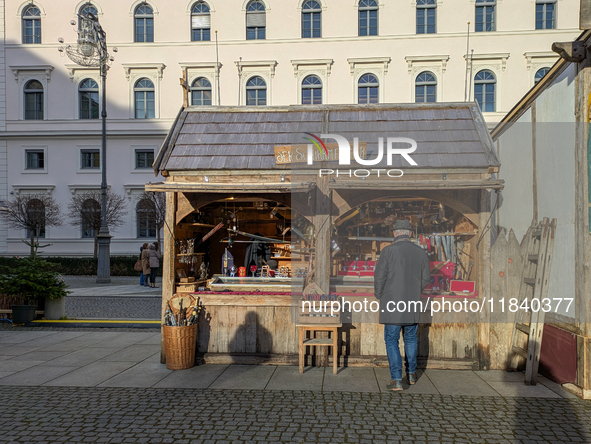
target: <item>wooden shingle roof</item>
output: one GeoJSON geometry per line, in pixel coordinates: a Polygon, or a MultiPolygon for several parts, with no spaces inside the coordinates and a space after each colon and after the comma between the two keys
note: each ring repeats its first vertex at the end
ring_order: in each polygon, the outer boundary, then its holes
{"type": "MultiPolygon", "coordinates": [[[[416,140],[418,147],[412,156],[421,168],[480,168],[499,167],[499,163],[486,124],[476,103],[435,103],[425,104],[336,105],[275,107],[188,107],[180,112],[154,163],[154,171],[229,170],[250,170],[289,169],[290,165],[276,165],[274,147],[282,145],[305,144],[302,133],[325,134],[338,134],[352,141],[355,136],[368,145],[368,159],[374,158],[372,153],[377,147],[379,137],[404,137],[416,140]]],[[[401,156],[394,156],[393,168],[407,166],[401,156]]],[[[384,160],[380,167],[387,166],[384,160]]]]}

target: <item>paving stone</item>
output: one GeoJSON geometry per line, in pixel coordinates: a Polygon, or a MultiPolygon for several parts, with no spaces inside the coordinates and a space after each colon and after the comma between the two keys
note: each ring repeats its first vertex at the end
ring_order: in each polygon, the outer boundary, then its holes
{"type": "Polygon", "coordinates": [[[440,370],[426,369],[425,373],[440,393],[444,395],[461,395],[484,396],[501,396],[486,382],[471,371],[464,371],[460,373],[452,370],[440,370]]]}
{"type": "Polygon", "coordinates": [[[190,369],[174,371],[156,384],[154,387],[159,388],[207,388],[227,369],[228,365],[203,365],[199,366],[196,366],[190,369]]]}
{"type": "Polygon", "coordinates": [[[32,385],[34,386],[43,384],[76,369],[76,367],[52,367],[42,364],[13,374],[0,379],[0,385],[14,385],[21,386],[32,385]]]}
{"type": "MultiPolygon", "coordinates": [[[[312,367],[306,368],[303,374],[299,374],[299,367],[295,366],[278,366],[266,387],[266,390],[306,390],[321,391],[325,372],[324,367],[312,367]]],[[[326,370],[332,372],[332,368],[326,370]]]]}
{"type": "Polygon", "coordinates": [[[43,363],[45,361],[35,361],[29,360],[23,361],[19,361],[13,359],[0,362],[0,371],[17,372],[43,363]]]}
{"type": "Polygon", "coordinates": [[[216,380],[209,388],[222,389],[234,388],[241,389],[261,390],[265,388],[275,370],[274,366],[239,365],[238,365],[230,365],[216,380]]]}
{"type": "Polygon", "coordinates": [[[61,357],[69,352],[63,351],[49,351],[35,350],[35,351],[21,355],[18,355],[10,359],[16,361],[41,361],[43,362],[52,360],[61,357]]]}
{"type": "Polygon", "coordinates": [[[134,364],[133,362],[107,362],[97,361],[85,366],[84,366],[46,383],[45,385],[54,386],[70,386],[91,387],[99,385],[101,383],[126,370],[134,364]]]}
{"type": "Polygon", "coordinates": [[[0,336],[0,346],[7,344],[21,344],[44,337],[49,336],[45,333],[36,331],[23,331],[21,332],[14,332],[15,334],[10,335],[6,335],[0,336]]]}
{"type": "Polygon", "coordinates": [[[47,361],[47,365],[54,366],[81,367],[89,364],[111,354],[118,352],[121,348],[100,348],[88,347],[62,356],[51,361],[47,361]]]}
{"type": "Polygon", "coordinates": [[[168,370],[164,365],[157,363],[140,363],[122,372],[100,384],[101,387],[150,387],[158,383],[172,372],[172,370],[168,370]]]}
{"type": "Polygon", "coordinates": [[[503,396],[512,397],[530,398],[530,397],[553,398],[561,398],[561,396],[548,388],[543,386],[528,386],[521,382],[514,382],[510,383],[504,382],[489,382],[489,385],[500,394],[503,396]]]}
{"type": "Polygon", "coordinates": [[[351,367],[347,368],[340,368],[336,376],[332,373],[332,369],[327,368],[325,372],[323,387],[323,391],[368,392],[378,392],[380,391],[374,370],[373,368],[357,368],[351,367]]]}
{"type": "Polygon", "coordinates": [[[142,361],[148,358],[153,355],[160,350],[160,345],[145,345],[135,344],[125,348],[101,358],[101,360],[106,361],[131,361],[135,362],[142,361]]]}

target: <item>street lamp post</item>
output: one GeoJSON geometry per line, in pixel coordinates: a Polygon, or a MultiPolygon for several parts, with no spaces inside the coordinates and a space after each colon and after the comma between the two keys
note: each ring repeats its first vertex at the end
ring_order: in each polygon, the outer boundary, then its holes
{"type": "MultiPolygon", "coordinates": [[[[67,45],[65,51],[68,57],[74,62],[82,66],[99,67],[101,79],[102,99],[101,108],[102,130],[101,163],[102,170],[101,189],[102,202],[101,207],[101,226],[97,237],[98,245],[98,254],[97,283],[110,283],[110,248],[111,236],[109,232],[107,217],[107,179],[106,144],[106,120],[107,116],[106,105],[106,79],[109,61],[114,60],[107,51],[106,34],[95,15],[90,12],[79,16],[77,46],[67,45]]],[[[60,46],[59,51],[64,53],[64,48],[60,46]]],[[[71,25],[76,25],[76,21],[72,21],[71,25]]],[[[117,48],[113,48],[113,52],[117,52],[117,48]]],[[[60,43],[63,43],[63,39],[59,39],[60,43]]]]}

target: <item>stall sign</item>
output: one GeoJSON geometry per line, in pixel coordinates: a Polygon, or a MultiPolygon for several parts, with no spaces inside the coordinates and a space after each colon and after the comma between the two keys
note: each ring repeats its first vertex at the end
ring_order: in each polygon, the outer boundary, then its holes
{"type": "MultiPolygon", "coordinates": [[[[277,164],[304,163],[308,163],[308,144],[302,144],[300,145],[290,145],[274,146],[275,159],[277,164]]],[[[326,152],[321,152],[318,150],[310,150],[313,154],[313,161],[339,161],[339,147],[338,143],[329,143],[324,146],[326,146],[326,152]]],[[[359,142],[359,157],[364,160],[367,159],[367,142],[359,142]]],[[[351,158],[353,155],[353,144],[351,141],[349,144],[351,148],[351,158]]]]}

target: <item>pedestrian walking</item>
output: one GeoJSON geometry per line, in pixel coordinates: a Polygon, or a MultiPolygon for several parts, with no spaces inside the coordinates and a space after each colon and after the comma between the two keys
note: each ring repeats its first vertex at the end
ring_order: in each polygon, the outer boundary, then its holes
{"type": "Polygon", "coordinates": [[[380,301],[379,323],[384,324],[384,335],[391,376],[391,382],[385,386],[392,391],[402,390],[402,360],[399,347],[399,341],[401,330],[403,334],[407,377],[409,384],[413,385],[416,381],[416,372],[418,349],[418,341],[417,334],[419,317],[421,313],[420,306],[411,303],[420,301],[422,291],[430,283],[430,272],[428,255],[422,248],[414,244],[410,238],[412,227],[408,220],[397,220],[393,228],[395,241],[391,245],[383,249],[376,266],[374,284],[375,295],[380,301]]]}
{"type": "Polygon", "coordinates": [[[150,263],[149,256],[149,244],[146,243],[145,246],[142,251],[141,258],[142,266],[143,270],[142,274],[144,275],[144,285],[146,286],[150,286],[149,282],[151,271],[149,263],[150,263]]]}
{"type": "MultiPolygon", "coordinates": [[[[148,243],[144,243],[140,248],[140,253],[139,257],[140,263],[142,260],[142,254],[143,250],[148,248],[148,243]]],[[[145,285],[145,277],[143,271],[143,267],[142,265],[142,270],[140,273],[140,285],[145,285]]]]}
{"type": "Polygon", "coordinates": [[[156,250],[156,246],[153,244],[149,244],[149,255],[150,277],[150,287],[156,288],[156,278],[160,263],[160,253],[156,250]]]}

